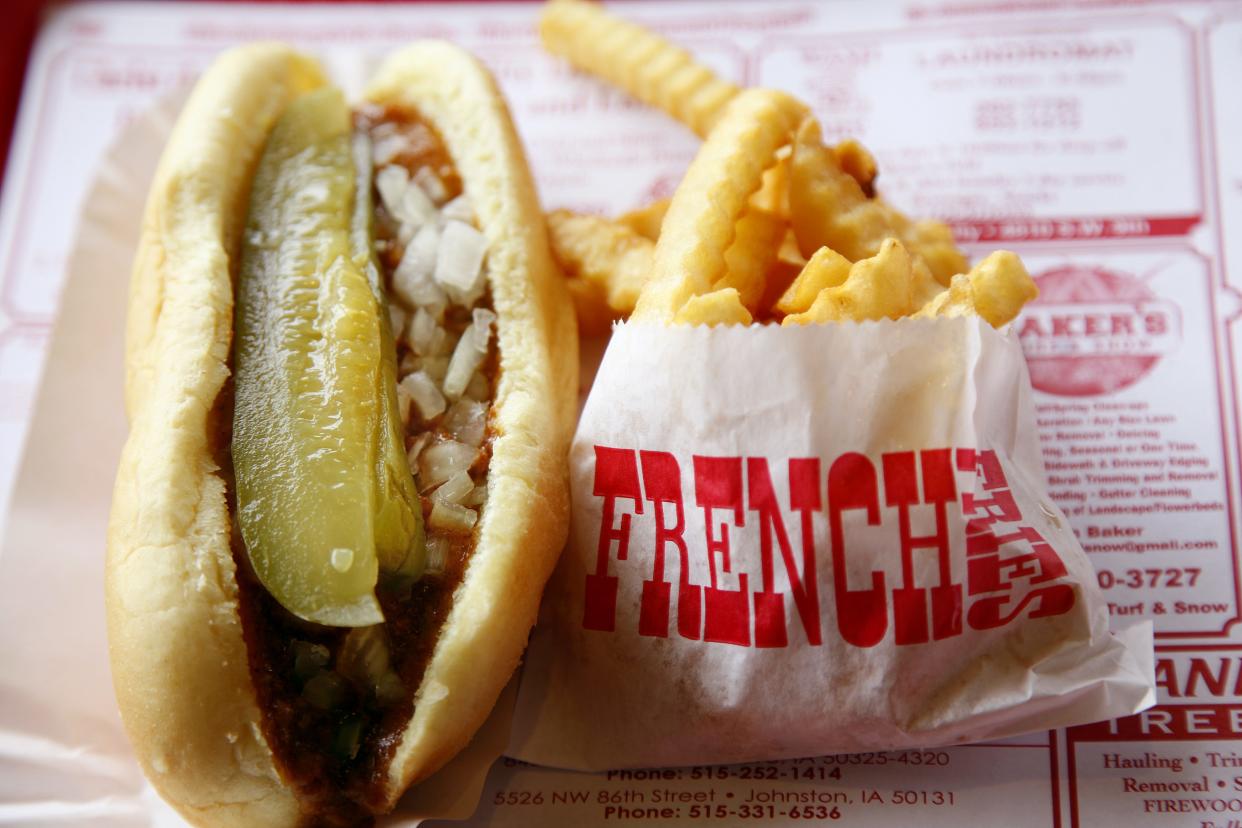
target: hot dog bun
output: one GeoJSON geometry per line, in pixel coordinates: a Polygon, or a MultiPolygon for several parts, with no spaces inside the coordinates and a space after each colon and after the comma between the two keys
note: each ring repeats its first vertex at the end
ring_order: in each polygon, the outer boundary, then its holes
{"type": "MultiPolygon", "coordinates": [[[[304,818],[298,798],[284,779],[263,730],[263,715],[252,683],[239,606],[225,478],[220,471],[219,418],[229,417],[225,398],[233,320],[232,286],[252,173],[272,126],[291,99],[327,82],[315,62],[281,45],[259,43],[227,52],[206,74],[187,103],[158,167],[146,209],[131,286],[127,339],[126,400],[131,429],[118,472],[109,531],[106,576],[107,619],[116,696],[132,743],[149,780],[189,821],[202,825],[295,825],[304,818]]],[[[410,46],[383,65],[366,94],[368,100],[412,106],[442,135],[489,243],[488,278],[499,331],[500,376],[492,411],[495,437],[477,543],[415,698],[414,713],[389,763],[383,805],[392,806],[408,785],[429,775],[462,748],[487,715],[520,659],[542,589],[568,531],[566,459],[576,401],[577,339],[573,313],[552,262],[535,189],[504,102],[488,72],[473,58],[446,43],[426,42],[410,46]]]]}

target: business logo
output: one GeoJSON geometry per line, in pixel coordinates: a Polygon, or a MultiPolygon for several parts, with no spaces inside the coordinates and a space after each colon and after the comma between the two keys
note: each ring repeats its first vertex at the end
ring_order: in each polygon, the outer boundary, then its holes
{"type": "Polygon", "coordinates": [[[1129,387],[1147,375],[1163,357],[1175,351],[1182,341],[1180,308],[1156,296],[1145,282],[1133,276],[1101,268],[1072,265],[1053,269],[1035,277],[1041,296],[1025,309],[1017,326],[1035,388],[1050,394],[1078,397],[1108,394],[1129,387]]]}
{"type": "Polygon", "coordinates": [[[699,456],[679,459],[671,453],[596,445],[592,493],[600,506],[595,548],[583,584],[583,629],[765,648],[792,646],[795,633],[813,647],[833,633],[854,647],[870,648],[889,638],[894,645],[919,645],[1006,626],[1021,618],[1039,619],[1064,614],[1076,604],[1076,593],[1063,558],[1022,511],[995,451],[953,447],[884,453],[875,459],[852,451],[830,459],[699,456]],[[826,514],[829,532],[817,542],[812,522],[826,514]],[[632,599],[618,600],[622,581],[642,588],[624,590],[632,599]],[[701,510],[701,520],[691,520],[693,510],[701,510]],[[934,560],[930,573],[922,563],[934,560]]]}

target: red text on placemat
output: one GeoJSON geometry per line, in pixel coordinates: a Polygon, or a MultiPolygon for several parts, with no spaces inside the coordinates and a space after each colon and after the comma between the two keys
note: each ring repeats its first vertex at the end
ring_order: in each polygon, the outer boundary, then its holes
{"type": "Polygon", "coordinates": [[[995,451],[945,448],[884,453],[876,461],[853,451],[826,462],[818,458],[794,458],[776,465],[761,457],[692,456],[689,503],[681,463],[669,452],[596,446],[593,491],[601,506],[595,570],[585,575],[583,626],[590,630],[616,632],[619,576],[609,573],[610,561],[628,561],[633,543],[652,550],[650,571],[643,573],[636,631],[645,637],[668,638],[672,630],[683,639],[761,647],[788,647],[786,592],[778,589],[777,566],[783,569],[788,596],[808,644],[823,644],[823,600],[835,602],[835,633],[854,647],[875,647],[891,632],[896,645],[920,644],[961,635],[966,628],[985,630],[1005,626],[1021,616],[1039,618],[1063,614],[1074,606],[1075,593],[1060,555],[1023,516],[995,451]],[[854,556],[877,555],[851,539],[844,516],[862,511],[868,527],[894,521],[899,542],[900,575],[892,584],[884,571],[871,571],[869,586],[850,588],[844,575],[854,556]],[[758,572],[739,571],[728,526],[758,529],[758,572]],[[935,554],[939,581],[932,586],[916,586],[914,560],[919,552],[935,554]],[[818,556],[812,521],[825,508],[829,525],[827,555],[818,556]],[[915,535],[911,512],[927,507],[934,516],[934,532],[915,535]],[[703,509],[703,536],[687,536],[686,508],[703,509]],[[964,549],[951,544],[950,517],[955,510],[964,526],[964,549]],[[635,539],[633,519],[650,507],[650,535],[635,539]],[[693,583],[689,573],[705,558],[708,583],[693,583]],[[786,476],[788,504],[780,502],[773,471],[786,476]],[[734,573],[737,588],[724,587],[720,574],[734,573]],[[959,493],[958,475],[964,475],[973,485],[959,493]],[[965,567],[952,565],[964,555],[965,567]],[[669,579],[674,564],[680,576],[669,579]]]}

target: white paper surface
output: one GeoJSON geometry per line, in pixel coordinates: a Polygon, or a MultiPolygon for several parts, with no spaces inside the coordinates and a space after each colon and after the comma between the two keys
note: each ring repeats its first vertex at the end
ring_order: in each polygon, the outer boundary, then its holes
{"type": "MultiPolygon", "coordinates": [[[[1023,332],[1028,351],[1119,349],[1134,360],[1048,363],[1035,381],[1036,422],[1052,492],[1091,558],[1116,625],[1149,618],[1155,624],[1158,707],[1125,720],[941,750],[835,755],[788,762],[599,775],[534,768],[508,759],[495,766],[472,824],[508,826],[729,823],[797,826],[812,818],[860,826],[1062,825],[1225,826],[1242,804],[1233,782],[1242,748],[1242,615],[1239,540],[1238,289],[1242,284],[1242,128],[1242,11],[1232,2],[1078,4],[887,2],[617,3],[622,15],[658,28],[735,81],[781,87],[809,100],[832,137],[857,134],[880,159],[880,188],[902,208],[949,219],[975,258],[998,245],[1018,251],[1041,284],[1044,327],[1023,332]],[[1086,297],[1054,290],[1067,267],[1101,289],[1086,297]],[[1133,311],[1142,292],[1156,333],[1133,311]]],[[[619,212],[671,191],[698,144],[688,130],[542,55],[530,31],[537,8],[530,4],[335,6],[82,3],[52,12],[33,53],[0,204],[0,502],[14,480],[26,430],[39,427],[32,410],[61,296],[78,211],[104,149],[125,122],[202,69],[219,50],[250,37],[283,37],[334,61],[360,52],[371,60],[419,35],[447,36],[474,50],[496,71],[526,141],[545,205],[619,212]]],[[[0,719],[22,738],[3,742],[0,757],[0,815],[19,824],[105,824],[94,817],[113,808],[117,825],[148,824],[116,803],[140,782],[132,766],[100,757],[125,748],[99,648],[103,628],[60,629],[46,607],[80,606],[96,614],[102,541],[73,558],[36,548],[25,565],[55,573],[61,592],[43,599],[5,581],[9,546],[0,547],[0,611],[5,629],[32,630],[38,644],[1,643],[0,719]],[[50,680],[41,718],[4,691],[14,675],[33,667],[50,680]],[[45,761],[38,782],[29,772],[66,732],[81,738],[79,771],[45,761]],[[96,696],[81,711],[62,706],[71,683],[96,696]]],[[[100,398],[77,406],[77,429],[60,433],[76,473],[17,498],[18,510],[61,531],[105,513],[112,461],[92,431],[120,419],[100,398]]],[[[82,337],[65,346],[85,388],[116,388],[120,339],[82,337]]],[[[118,296],[86,294],[82,315],[102,318],[121,305],[118,296]]]]}
{"type": "Polygon", "coordinates": [[[1067,521],[1047,497],[1024,359],[1016,338],[1004,337],[976,318],[792,327],[696,328],[635,324],[616,327],[579,422],[570,460],[574,508],[570,542],[545,596],[540,624],[527,653],[510,756],[538,764],[587,770],[748,762],[857,751],[920,748],[1002,737],[1128,715],[1154,703],[1149,626],[1124,642],[1108,633],[1109,614],[1092,570],[1067,521]]]}

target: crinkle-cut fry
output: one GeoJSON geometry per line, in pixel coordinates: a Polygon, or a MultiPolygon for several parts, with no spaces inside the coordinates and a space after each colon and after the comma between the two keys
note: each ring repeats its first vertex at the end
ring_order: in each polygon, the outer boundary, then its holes
{"type": "Polygon", "coordinates": [[[776,162],[764,172],[761,187],[751,198],[752,207],[789,219],[789,201],[788,197],[789,179],[789,159],[791,152],[790,147],[784,146],[777,151],[776,162]]]}
{"type": "Polygon", "coordinates": [[[996,328],[1015,319],[1024,305],[1038,296],[1038,289],[1018,256],[1010,251],[1000,250],[990,254],[969,271],[968,275],[973,290],[975,307],[979,315],[996,328]]]}
{"type": "Polygon", "coordinates": [[[619,223],[625,225],[640,235],[654,242],[658,240],[660,230],[670,202],[671,198],[664,198],[652,202],[642,207],[623,214],[615,220],[619,223]]]}
{"type": "Polygon", "coordinates": [[[752,89],[741,93],[731,104],[690,165],[671,202],[656,248],[652,275],[635,308],[634,318],[669,322],[692,295],[707,293],[724,272],[726,251],[734,241],[736,225],[754,192],[759,188],[764,170],[771,166],[776,150],[787,142],[794,127],[805,117],[805,106],[786,94],[770,90],[752,89]]]}
{"type": "Polygon", "coordinates": [[[793,228],[803,255],[809,257],[822,247],[829,247],[854,262],[874,255],[885,238],[897,236],[888,213],[868,199],[857,181],[842,170],[832,149],[822,143],[819,123],[811,117],[801,123],[795,135],[791,162],[790,197],[793,228]]]}
{"type": "Polygon", "coordinates": [[[807,258],[802,255],[793,232],[792,228],[787,227],[785,234],[777,254],[778,261],[792,266],[796,266],[799,271],[807,262],[807,258]]]}
{"type": "Polygon", "coordinates": [[[888,239],[877,255],[854,263],[845,282],[835,287],[824,288],[806,312],[785,316],[782,325],[806,324],[845,320],[863,321],[884,318],[896,319],[913,311],[911,269],[911,258],[901,243],[895,239],[888,239]]]}
{"type": "Polygon", "coordinates": [[[965,274],[957,274],[951,280],[949,287],[944,289],[911,316],[915,318],[930,318],[939,317],[950,318],[976,315],[973,297],[973,290],[969,277],[965,274]]]}
{"type": "Polygon", "coordinates": [[[873,155],[860,143],[856,139],[848,138],[835,145],[832,149],[840,168],[856,180],[864,194],[869,198],[875,195],[875,179],[878,175],[878,165],[873,155]]]}
{"type": "Polygon", "coordinates": [[[955,275],[948,289],[942,291],[916,313],[916,317],[951,317],[977,314],[994,327],[1000,327],[1016,318],[1024,305],[1038,296],[1038,289],[1018,256],[1010,251],[999,250],[987,256],[968,273],[955,275]]]}
{"type": "Polygon", "coordinates": [[[849,276],[852,264],[847,258],[828,247],[822,247],[813,255],[775,305],[775,309],[783,314],[788,315],[806,312],[824,289],[842,285],[849,276]]]}
{"type": "Polygon", "coordinates": [[[805,263],[794,263],[782,260],[779,256],[766,275],[764,292],[760,302],[760,312],[756,315],[770,315],[774,313],[777,302],[788,289],[804,267],[805,263]]]}
{"type": "Polygon", "coordinates": [[[819,123],[809,118],[800,125],[795,137],[790,172],[789,195],[792,225],[802,253],[809,256],[821,247],[830,247],[853,261],[875,256],[887,238],[899,238],[911,253],[924,261],[938,283],[946,286],[953,274],[965,271],[968,262],[953,242],[951,232],[941,223],[930,221],[914,222],[879,198],[868,198],[858,180],[843,169],[834,150],[822,144],[819,123]]]}
{"type": "Polygon", "coordinates": [[[764,294],[761,300],[761,312],[771,313],[779,299],[786,291],[806,265],[806,260],[799,250],[792,229],[786,224],[783,237],[778,249],[776,259],[767,275],[764,294]]]}
{"type": "Polygon", "coordinates": [[[598,286],[611,310],[624,316],[632,311],[640,293],[652,270],[654,243],[624,225],[597,216],[578,214],[561,210],[546,215],[553,254],[567,276],[580,278],[598,286]]]}
{"type": "Polygon", "coordinates": [[[779,245],[786,227],[784,221],[778,215],[750,207],[737,222],[734,241],[725,252],[725,274],[712,285],[713,290],[732,287],[737,289],[742,303],[752,314],[758,310],[764,294],[767,274],[776,261],[779,245]]]}
{"type": "Polygon", "coordinates": [[[933,276],[924,259],[911,255],[911,310],[919,308],[943,291],[944,287],[933,276]]]}
{"type": "MultiPolygon", "coordinates": [[[[903,224],[901,237],[909,249],[925,262],[932,275],[942,287],[948,283],[952,276],[966,271],[968,264],[967,258],[957,246],[950,228],[943,222],[927,219],[911,221],[902,215],[903,224]]],[[[886,208],[900,215],[896,209],[881,200],[886,208]]]]}
{"type": "Polygon", "coordinates": [[[673,318],[673,324],[704,325],[749,325],[754,319],[742,302],[738,291],[734,288],[729,287],[707,293],[690,297],[673,318]]]}
{"type": "Polygon", "coordinates": [[[539,25],[540,38],[549,52],[566,58],[576,67],[605,79],[642,101],[662,109],[702,137],[706,137],[729,103],[739,92],[737,86],[718,77],[707,67],[696,62],[689,53],[650,31],[611,15],[600,4],[576,0],[553,0],[544,6],[539,25]]]}
{"type": "Polygon", "coordinates": [[[565,283],[573,303],[580,334],[584,337],[593,337],[605,335],[610,331],[611,323],[620,316],[609,307],[603,290],[597,285],[580,278],[568,278],[565,283]]]}

